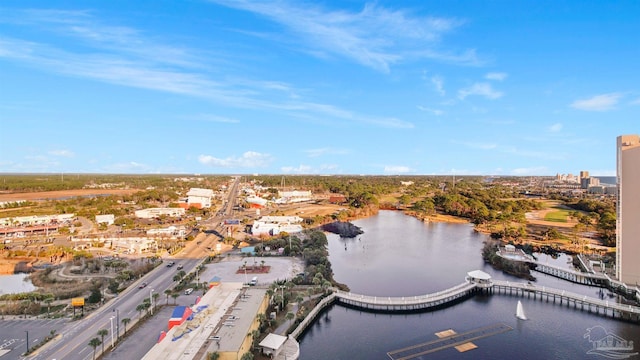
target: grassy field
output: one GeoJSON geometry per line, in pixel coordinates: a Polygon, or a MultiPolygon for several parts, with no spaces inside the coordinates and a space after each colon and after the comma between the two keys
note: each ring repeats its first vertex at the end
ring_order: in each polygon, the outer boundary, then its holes
{"type": "Polygon", "coordinates": [[[545,221],[566,223],[569,215],[569,211],[565,210],[555,210],[557,211],[552,211],[546,214],[544,218],[545,221]]]}

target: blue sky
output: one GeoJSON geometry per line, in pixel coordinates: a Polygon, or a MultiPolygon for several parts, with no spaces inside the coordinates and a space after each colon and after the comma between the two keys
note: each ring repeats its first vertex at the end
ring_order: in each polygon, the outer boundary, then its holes
{"type": "Polygon", "coordinates": [[[640,133],[640,1],[316,1],[124,1],[49,1],[5,0],[0,3],[0,172],[266,174],[371,174],[550,175],[588,170],[595,175],[615,175],[615,143],[617,135],[640,133]]]}

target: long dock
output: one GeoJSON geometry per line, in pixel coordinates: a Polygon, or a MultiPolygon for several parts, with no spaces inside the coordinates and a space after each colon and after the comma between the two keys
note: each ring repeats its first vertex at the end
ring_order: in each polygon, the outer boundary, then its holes
{"type": "Polygon", "coordinates": [[[409,360],[431,353],[468,343],[472,341],[495,335],[512,330],[514,328],[501,323],[491,325],[475,329],[459,334],[455,334],[431,341],[396,350],[387,353],[390,359],[395,360],[409,360]]]}

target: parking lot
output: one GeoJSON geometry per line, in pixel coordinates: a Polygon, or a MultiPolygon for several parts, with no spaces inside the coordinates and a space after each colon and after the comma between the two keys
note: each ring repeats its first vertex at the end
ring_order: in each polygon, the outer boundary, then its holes
{"type": "Polygon", "coordinates": [[[304,272],[304,262],[300,259],[288,257],[244,257],[237,255],[229,255],[222,258],[220,262],[208,264],[206,269],[200,277],[201,281],[207,281],[218,275],[223,282],[238,282],[247,283],[254,277],[258,278],[257,286],[268,285],[277,280],[293,279],[299,273],[304,272]],[[270,266],[269,273],[253,274],[247,272],[246,276],[243,272],[237,273],[240,268],[246,263],[247,266],[262,266],[264,260],[264,266],[270,266]]]}

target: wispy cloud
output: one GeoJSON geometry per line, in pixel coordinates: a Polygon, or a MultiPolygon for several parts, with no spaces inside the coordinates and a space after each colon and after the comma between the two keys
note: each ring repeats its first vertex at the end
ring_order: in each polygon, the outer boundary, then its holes
{"type": "Polygon", "coordinates": [[[343,155],[348,153],[349,151],[345,149],[327,148],[320,148],[316,149],[312,149],[306,150],[304,152],[310,157],[317,157],[325,155],[343,155]]]}
{"type": "Polygon", "coordinates": [[[457,141],[453,140],[455,141],[451,141],[452,143],[464,146],[468,148],[474,149],[487,150],[495,149],[499,146],[498,145],[494,143],[487,143],[471,142],[457,141]]]}
{"type": "Polygon", "coordinates": [[[497,99],[503,96],[503,93],[499,91],[493,89],[491,83],[476,83],[470,86],[459,90],[458,92],[458,96],[460,99],[464,99],[469,96],[474,95],[482,96],[489,99],[497,99]]]}
{"type": "Polygon", "coordinates": [[[570,106],[574,108],[579,110],[590,111],[605,111],[614,109],[617,104],[622,96],[620,93],[610,93],[606,94],[597,95],[587,99],[583,99],[574,101],[570,106]]]}
{"type": "Polygon", "coordinates": [[[507,73],[501,72],[490,72],[485,75],[485,79],[490,80],[498,81],[502,81],[506,79],[508,75],[507,73]]]}
{"type": "Polygon", "coordinates": [[[439,116],[444,114],[444,111],[442,110],[437,109],[433,109],[418,105],[417,108],[422,111],[430,113],[436,116],[439,116]]]}
{"type": "Polygon", "coordinates": [[[199,114],[189,117],[190,118],[207,122],[222,123],[240,123],[240,120],[212,114],[199,114]]]}
{"type": "MultiPolygon", "coordinates": [[[[132,28],[102,25],[100,21],[87,12],[62,13],[59,21],[41,19],[55,18],[56,12],[22,12],[25,18],[20,20],[20,25],[31,26],[40,30],[47,30],[52,26],[60,36],[82,38],[82,45],[72,42],[66,47],[59,47],[69,42],[40,43],[0,35],[0,57],[46,71],[76,77],[81,77],[117,85],[165,92],[204,99],[232,107],[258,109],[287,114],[294,118],[306,117],[331,118],[387,128],[414,128],[412,123],[395,118],[378,117],[358,113],[332,105],[301,99],[298,91],[285,82],[270,80],[248,80],[238,71],[231,67],[224,68],[225,77],[209,69],[210,58],[229,57],[223,53],[205,57],[192,50],[158,44],[132,28]]],[[[226,59],[225,64],[233,63],[232,59],[226,59]]]]}
{"type": "Polygon", "coordinates": [[[562,130],[563,126],[564,125],[560,123],[556,123],[550,126],[549,125],[548,131],[554,133],[560,132],[562,130]]]}
{"type": "Polygon", "coordinates": [[[631,101],[630,104],[633,105],[640,105],[640,98],[638,98],[636,99],[631,101]]]}
{"type": "Polygon", "coordinates": [[[411,173],[415,171],[409,167],[405,166],[389,165],[388,166],[384,166],[384,173],[387,174],[402,174],[411,173]]]}
{"type": "Polygon", "coordinates": [[[72,157],[75,155],[72,151],[64,149],[60,149],[56,150],[53,150],[49,151],[49,154],[54,156],[65,157],[72,157]]]}
{"type": "Polygon", "coordinates": [[[222,159],[209,155],[200,155],[197,160],[202,164],[215,167],[232,168],[246,168],[265,167],[269,165],[273,160],[272,156],[268,154],[265,154],[252,151],[247,151],[239,157],[235,157],[233,156],[222,159]]]}
{"type": "Polygon", "coordinates": [[[431,79],[431,83],[434,85],[435,89],[441,96],[445,96],[447,94],[446,93],[444,89],[444,79],[440,76],[433,76],[431,79]]]}
{"type": "Polygon", "coordinates": [[[440,61],[464,64],[479,64],[475,51],[469,50],[461,54],[438,51],[441,37],[464,23],[460,20],[453,18],[417,16],[408,11],[391,9],[370,3],[365,5],[360,12],[327,9],[313,3],[286,1],[268,1],[264,2],[248,1],[211,0],[212,2],[261,15],[283,26],[290,31],[292,36],[286,39],[295,39],[304,51],[319,57],[338,56],[382,72],[389,72],[391,65],[414,58],[426,58],[440,61]]]}

